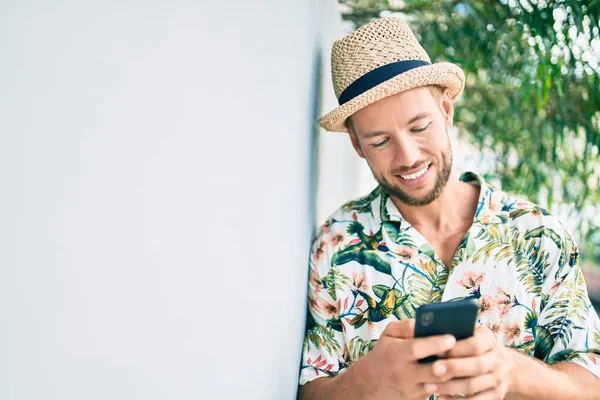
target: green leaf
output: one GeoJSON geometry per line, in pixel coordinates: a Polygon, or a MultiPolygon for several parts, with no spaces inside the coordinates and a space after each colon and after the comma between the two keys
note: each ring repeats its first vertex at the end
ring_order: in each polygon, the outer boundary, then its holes
{"type": "Polygon", "coordinates": [[[530,311],[526,316],[524,324],[524,327],[529,330],[533,331],[538,324],[538,316],[536,312],[532,311],[530,311]]]}
{"type": "Polygon", "coordinates": [[[397,244],[405,246],[412,249],[416,249],[416,246],[414,242],[413,237],[410,233],[404,232],[399,234],[396,240],[397,244]]]}
{"type": "Polygon", "coordinates": [[[369,351],[373,350],[373,348],[374,348],[378,341],[379,340],[370,340],[369,345],[369,351]]]}
{"type": "Polygon", "coordinates": [[[475,242],[472,236],[469,231],[463,240],[466,250],[467,254],[467,258],[471,257],[475,251],[476,247],[475,246],[475,242]]]}
{"type": "Polygon", "coordinates": [[[397,241],[399,234],[399,223],[395,221],[387,221],[382,223],[382,227],[385,231],[388,236],[392,241],[397,242],[397,241]]]}
{"type": "Polygon", "coordinates": [[[434,258],[435,254],[435,253],[432,247],[427,243],[425,243],[425,244],[419,247],[418,251],[423,254],[427,256],[432,259],[434,258]]]}
{"type": "Polygon", "coordinates": [[[405,296],[404,295],[402,291],[398,289],[394,288],[395,302],[396,306],[402,302],[401,298],[405,296]]]}
{"type": "Polygon", "coordinates": [[[441,301],[442,292],[441,288],[432,285],[428,279],[421,275],[417,274],[412,274],[409,280],[411,302],[415,308],[421,305],[441,301]]]}
{"type": "Polygon", "coordinates": [[[347,233],[351,235],[354,234],[362,234],[364,229],[364,227],[361,223],[357,221],[354,221],[350,223],[347,228],[347,233]]]}
{"type": "Polygon", "coordinates": [[[360,337],[353,337],[348,344],[348,349],[350,360],[354,362],[368,354],[368,352],[372,350],[377,342],[377,340],[373,340],[367,341],[364,340],[360,337]]]}
{"type": "Polygon", "coordinates": [[[382,221],[382,222],[386,222],[390,221],[390,216],[388,212],[386,207],[389,196],[386,192],[382,192],[380,204],[380,208],[379,213],[380,211],[380,217],[382,221]]]}
{"type": "Polygon", "coordinates": [[[552,349],[554,345],[554,341],[551,336],[550,332],[544,327],[538,325],[535,329],[535,349],[534,356],[540,360],[545,361],[552,349]]]}
{"type": "Polygon", "coordinates": [[[331,355],[341,355],[341,348],[334,336],[334,331],[330,328],[319,325],[315,325],[312,329],[307,330],[307,334],[306,336],[309,344],[312,344],[315,348],[320,349],[325,351],[331,355]]]}
{"type": "Polygon", "coordinates": [[[371,266],[376,270],[385,274],[391,275],[391,265],[380,257],[378,252],[371,250],[362,250],[358,249],[357,251],[348,251],[350,252],[341,251],[337,252],[332,258],[332,265],[342,265],[352,261],[358,262],[359,264],[371,266]]]}
{"type": "Polygon", "coordinates": [[[390,290],[390,287],[382,284],[378,284],[372,286],[373,293],[379,298],[381,299],[383,296],[385,292],[390,290]]]}
{"type": "Polygon", "coordinates": [[[358,337],[353,337],[348,344],[349,357],[353,362],[367,354],[368,348],[365,344],[365,342],[362,338],[358,337]]]}
{"type": "Polygon", "coordinates": [[[381,193],[381,189],[382,188],[378,187],[369,194],[369,195],[353,201],[350,201],[343,205],[342,208],[344,211],[349,212],[354,211],[358,213],[370,213],[372,216],[372,209],[371,204],[374,199],[378,197],[381,193]]]}
{"type": "Polygon", "coordinates": [[[343,332],[342,323],[340,319],[338,318],[334,318],[327,321],[327,327],[328,327],[339,332],[343,332]]]}
{"type": "Polygon", "coordinates": [[[565,349],[551,356],[546,362],[549,364],[553,364],[559,362],[568,361],[576,359],[581,359],[581,357],[578,352],[575,351],[571,349],[565,349]]]}
{"type": "Polygon", "coordinates": [[[596,330],[595,330],[591,337],[590,342],[590,347],[596,348],[600,349],[600,331],[596,330]]]}
{"type": "Polygon", "coordinates": [[[561,252],[561,254],[558,263],[559,266],[563,266],[565,263],[567,255],[564,246],[563,242],[560,236],[553,230],[549,228],[545,227],[540,227],[527,232],[524,237],[525,240],[528,240],[532,238],[540,238],[543,236],[550,238],[561,252]]]}
{"type": "Polygon", "coordinates": [[[353,282],[350,278],[340,272],[337,266],[332,266],[327,273],[321,280],[324,286],[331,297],[335,300],[337,300],[337,290],[344,290],[345,287],[351,287],[353,282]]]}
{"type": "Polygon", "coordinates": [[[535,341],[533,340],[526,342],[519,345],[514,348],[525,354],[530,354],[534,351],[535,345],[535,341]]]}
{"type": "Polygon", "coordinates": [[[399,320],[402,320],[414,318],[415,312],[415,308],[410,301],[410,295],[405,295],[401,297],[396,299],[395,307],[393,311],[393,315],[399,320]]]}

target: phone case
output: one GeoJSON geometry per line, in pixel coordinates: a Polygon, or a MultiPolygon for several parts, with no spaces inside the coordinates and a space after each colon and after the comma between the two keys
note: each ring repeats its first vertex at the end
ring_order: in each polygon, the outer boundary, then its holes
{"type": "MultiPolygon", "coordinates": [[[[458,341],[469,337],[473,335],[479,306],[474,299],[465,299],[463,300],[427,304],[419,307],[416,312],[416,316],[415,337],[424,337],[436,335],[450,334],[456,337],[458,341]]],[[[431,362],[437,359],[436,355],[418,361],[420,362],[431,362]]]]}

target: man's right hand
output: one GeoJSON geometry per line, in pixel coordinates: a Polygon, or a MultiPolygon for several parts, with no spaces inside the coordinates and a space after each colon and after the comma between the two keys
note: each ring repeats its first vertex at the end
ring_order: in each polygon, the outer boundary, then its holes
{"type": "Polygon", "coordinates": [[[391,322],[386,327],[372,351],[359,360],[344,373],[349,375],[344,380],[350,384],[355,385],[355,390],[348,391],[356,393],[356,398],[364,399],[368,398],[379,399],[411,399],[421,400],[426,399],[433,393],[427,384],[437,383],[444,380],[434,374],[431,364],[421,364],[417,360],[433,355],[442,355],[453,348],[456,342],[455,338],[450,335],[433,336],[424,338],[414,338],[415,320],[408,320],[391,322]]]}

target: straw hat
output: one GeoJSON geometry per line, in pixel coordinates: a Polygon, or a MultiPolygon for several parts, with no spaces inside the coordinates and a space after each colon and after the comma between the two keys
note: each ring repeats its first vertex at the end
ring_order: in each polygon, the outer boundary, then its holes
{"type": "Polygon", "coordinates": [[[462,92],[465,79],[464,74],[460,67],[450,63],[442,62],[431,64],[430,58],[418,42],[408,25],[399,18],[381,18],[363,26],[351,34],[335,42],[332,49],[332,77],[334,89],[340,105],[317,121],[323,128],[329,131],[346,132],[344,122],[350,116],[366,106],[389,96],[414,88],[427,85],[435,85],[449,88],[449,94],[453,99],[462,92]]]}

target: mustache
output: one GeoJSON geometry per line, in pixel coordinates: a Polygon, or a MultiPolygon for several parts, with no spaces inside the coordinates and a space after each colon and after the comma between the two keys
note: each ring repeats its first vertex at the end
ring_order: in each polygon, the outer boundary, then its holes
{"type": "Polygon", "coordinates": [[[405,174],[408,172],[418,170],[424,167],[429,164],[433,164],[433,162],[429,160],[425,161],[420,161],[409,167],[404,166],[396,169],[392,170],[392,174],[395,175],[400,175],[405,174]]]}

